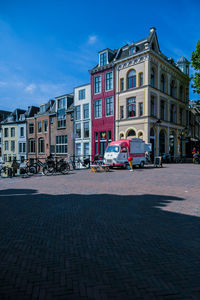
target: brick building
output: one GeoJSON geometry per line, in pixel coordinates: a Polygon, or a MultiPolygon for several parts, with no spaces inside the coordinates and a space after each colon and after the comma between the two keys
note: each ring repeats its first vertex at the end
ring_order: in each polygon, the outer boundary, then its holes
{"type": "Polygon", "coordinates": [[[49,102],[40,106],[40,109],[38,113],[33,116],[35,117],[27,118],[27,145],[28,143],[27,152],[27,156],[32,162],[37,158],[43,161],[47,158],[46,157],[50,154],[50,112],[54,109],[55,103],[54,99],[49,101],[49,102]]]}
{"type": "Polygon", "coordinates": [[[59,157],[66,157],[66,154],[70,154],[72,156],[74,153],[74,147],[73,124],[73,116],[74,112],[73,103],[73,94],[66,94],[55,98],[56,99],[54,111],[50,113],[50,145],[51,153],[59,157]]]}
{"type": "Polygon", "coordinates": [[[114,100],[114,73],[113,62],[115,57],[117,53],[117,50],[106,49],[99,52],[99,62],[97,66],[90,70],[91,78],[91,121],[92,157],[95,155],[99,155],[103,156],[108,143],[114,140],[114,113],[115,109],[114,100]]]}

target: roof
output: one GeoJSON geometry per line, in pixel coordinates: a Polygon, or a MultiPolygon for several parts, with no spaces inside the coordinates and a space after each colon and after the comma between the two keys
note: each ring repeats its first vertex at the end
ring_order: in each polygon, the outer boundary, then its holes
{"type": "Polygon", "coordinates": [[[177,64],[185,63],[189,63],[189,61],[183,56],[182,56],[178,59],[177,64]]]}

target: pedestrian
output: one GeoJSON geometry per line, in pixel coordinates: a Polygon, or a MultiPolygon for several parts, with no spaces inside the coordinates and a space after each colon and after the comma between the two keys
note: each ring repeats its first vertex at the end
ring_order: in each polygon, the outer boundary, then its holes
{"type": "Polygon", "coordinates": [[[15,157],[14,157],[12,165],[13,171],[13,176],[15,176],[15,174],[16,174],[19,167],[19,166],[18,162],[17,162],[15,157]]]}

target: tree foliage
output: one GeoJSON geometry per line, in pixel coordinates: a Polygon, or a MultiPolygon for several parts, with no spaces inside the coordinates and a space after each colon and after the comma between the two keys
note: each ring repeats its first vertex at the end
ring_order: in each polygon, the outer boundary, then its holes
{"type": "Polygon", "coordinates": [[[192,66],[196,72],[195,73],[192,77],[193,82],[192,86],[194,90],[194,92],[200,94],[200,39],[197,43],[196,48],[196,50],[192,52],[191,60],[192,62],[192,66]]]}

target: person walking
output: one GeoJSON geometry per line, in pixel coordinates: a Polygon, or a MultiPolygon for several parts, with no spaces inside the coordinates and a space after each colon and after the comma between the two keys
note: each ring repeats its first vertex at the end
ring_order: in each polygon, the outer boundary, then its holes
{"type": "Polygon", "coordinates": [[[196,153],[196,148],[194,147],[192,151],[193,158],[193,162],[194,164],[196,153]]]}

